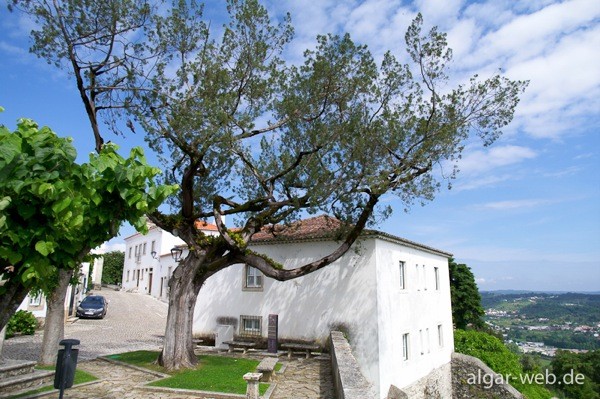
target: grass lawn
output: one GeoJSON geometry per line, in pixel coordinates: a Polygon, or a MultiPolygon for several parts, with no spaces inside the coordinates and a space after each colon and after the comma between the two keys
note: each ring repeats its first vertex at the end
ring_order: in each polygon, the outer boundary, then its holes
{"type": "MultiPolygon", "coordinates": [[[[97,380],[98,378],[93,375],[81,370],[76,369],[73,386],[80,384],[97,380]]],[[[7,399],[19,398],[44,392],[47,392],[55,390],[52,384],[48,386],[45,386],[13,396],[9,396],[7,399]]],[[[42,370],[53,370],[56,368],[53,366],[41,366],[35,368],[42,370]]],[[[58,390],[55,391],[58,392],[58,390]]]]}
{"type": "MultiPolygon", "coordinates": [[[[146,351],[137,351],[107,356],[108,358],[171,375],[171,377],[150,383],[149,385],[172,388],[185,389],[241,394],[245,394],[247,384],[242,375],[250,372],[254,372],[260,361],[255,360],[207,355],[198,355],[199,366],[195,369],[172,372],[167,372],[161,367],[154,363],[158,356],[158,352],[146,351]]],[[[264,394],[270,384],[260,383],[260,395],[264,394]]]]}

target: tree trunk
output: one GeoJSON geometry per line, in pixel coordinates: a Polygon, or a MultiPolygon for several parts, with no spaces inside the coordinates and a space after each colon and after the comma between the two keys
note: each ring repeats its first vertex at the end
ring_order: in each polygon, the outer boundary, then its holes
{"type": "Polygon", "coordinates": [[[2,355],[2,351],[5,338],[6,328],[6,326],[0,330],[0,365],[2,362],[3,357],[2,355]]]}
{"type": "Polygon", "coordinates": [[[169,370],[175,370],[185,368],[194,368],[198,362],[194,350],[192,339],[192,334],[194,310],[199,291],[207,276],[197,275],[201,262],[194,256],[188,256],[175,270],[170,282],[169,305],[163,349],[157,363],[169,370]]]}
{"type": "Polygon", "coordinates": [[[0,297],[0,329],[3,329],[6,325],[11,316],[15,313],[29,292],[29,288],[25,288],[20,282],[20,278],[10,278],[5,282],[3,287],[5,291],[0,297]]]}
{"type": "Polygon", "coordinates": [[[54,290],[47,299],[47,308],[41,354],[40,359],[40,364],[45,365],[55,365],[59,343],[64,337],[65,311],[65,299],[71,278],[73,274],[73,270],[58,269],[58,284],[54,290]]]}

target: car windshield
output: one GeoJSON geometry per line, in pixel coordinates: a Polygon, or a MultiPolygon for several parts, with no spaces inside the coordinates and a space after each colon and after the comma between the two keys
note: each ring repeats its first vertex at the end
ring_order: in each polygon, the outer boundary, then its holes
{"type": "Polygon", "coordinates": [[[85,308],[98,309],[103,307],[104,306],[104,302],[102,298],[103,297],[86,297],[81,303],[80,307],[85,308]]]}

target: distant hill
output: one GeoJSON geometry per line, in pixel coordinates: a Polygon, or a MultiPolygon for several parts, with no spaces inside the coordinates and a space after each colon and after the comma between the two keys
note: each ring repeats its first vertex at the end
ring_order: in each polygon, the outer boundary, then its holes
{"type": "Polygon", "coordinates": [[[532,318],[544,318],[557,319],[561,321],[566,321],[584,323],[598,323],[600,320],[600,295],[596,294],[582,293],[561,293],[523,292],[501,293],[497,291],[493,292],[481,292],[483,309],[506,307],[504,305],[512,304],[511,309],[518,309],[519,314],[532,318]]]}
{"type": "Polygon", "coordinates": [[[485,290],[480,292],[481,294],[492,295],[502,295],[521,294],[525,294],[529,293],[534,294],[541,294],[539,293],[548,294],[560,294],[573,293],[595,295],[600,295],[600,291],[550,291],[538,290],[540,291],[532,290],[485,290]]]}

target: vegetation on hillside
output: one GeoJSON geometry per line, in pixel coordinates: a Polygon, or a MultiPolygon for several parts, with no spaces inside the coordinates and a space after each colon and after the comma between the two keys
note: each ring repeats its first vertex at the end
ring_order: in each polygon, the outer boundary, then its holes
{"type": "Polygon", "coordinates": [[[531,375],[542,370],[535,370],[525,371],[521,362],[519,356],[509,350],[500,339],[484,332],[472,330],[467,331],[458,329],[454,332],[455,344],[455,351],[461,353],[479,358],[495,372],[505,377],[510,375],[510,378],[506,381],[518,390],[528,399],[549,399],[554,395],[542,385],[527,382],[526,375],[531,375]]]}
{"type": "Polygon", "coordinates": [[[600,340],[597,335],[600,330],[598,323],[600,319],[600,295],[573,293],[558,294],[534,293],[503,294],[485,291],[482,295],[482,305],[489,310],[486,319],[505,334],[507,339],[519,342],[542,342],[548,346],[566,349],[585,349],[589,350],[600,349],[600,340]]]}
{"type": "Polygon", "coordinates": [[[556,376],[556,380],[553,386],[563,398],[584,399],[596,399],[600,398],[600,349],[586,353],[574,353],[566,351],[558,351],[555,357],[551,363],[552,371],[556,376]],[[578,374],[583,376],[583,378],[577,378],[578,374]],[[564,381],[569,381],[574,382],[569,384],[564,381]]]}

